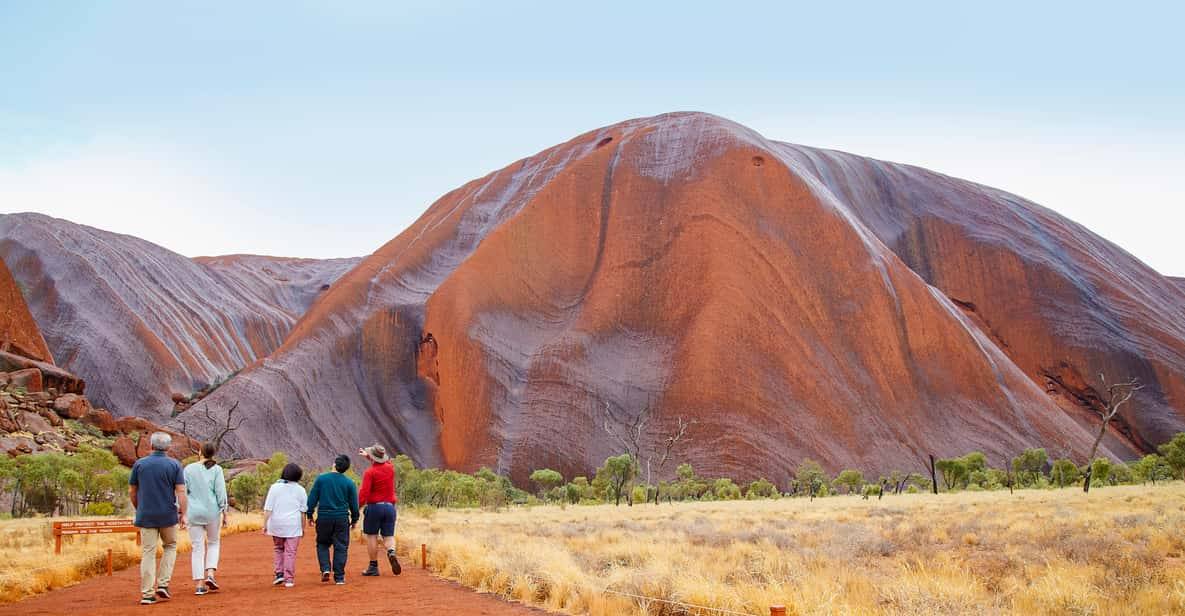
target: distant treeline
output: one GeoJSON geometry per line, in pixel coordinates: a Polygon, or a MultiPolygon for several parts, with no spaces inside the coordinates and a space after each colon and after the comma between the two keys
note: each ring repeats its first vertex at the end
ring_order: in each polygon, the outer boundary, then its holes
{"type": "MultiPolygon", "coordinates": [[[[542,502],[586,504],[757,499],[788,497],[823,497],[845,494],[877,495],[933,491],[934,481],[923,473],[896,471],[874,478],[854,469],[843,469],[832,478],[816,460],[804,459],[793,475],[780,484],[765,478],[741,484],[730,478],[700,478],[690,464],[679,464],[674,479],[649,485],[639,480],[641,467],[633,456],[626,454],[607,458],[592,476],[576,476],[566,480],[559,471],[539,468],[530,475],[531,486],[514,486],[510,479],[484,467],[472,475],[449,470],[418,469],[406,455],[396,456],[397,492],[400,505],[447,507],[491,507],[542,502]]],[[[974,452],[959,457],[935,460],[934,477],[940,492],[1016,489],[1044,489],[1077,486],[1084,478],[1086,468],[1066,459],[1050,460],[1045,449],[1028,449],[1012,459],[1010,469],[991,468],[984,453],[974,452]]],[[[1185,433],[1178,434],[1158,452],[1125,464],[1098,457],[1092,464],[1092,486],[1164,482],[1185,475],[1185,433]]],[[[241,508],[258,508],[269,485],[277,479],[287,457],[277,454],[255,473],[244,473],[232,480],[230,490],[241,508]]],[[[301,483],[310,484],[316,473],[306,473],[301,483]]],[[[359,481],[352,468],[348,475],[359,481]]]]}
{"type": "MultiPolygon", "coordinates": [[[[1017,489],[1045,489],[1077,486],[1088,469],[1067,459],[1051,460],[1044,449],[1028,449],[1012,459],[1010,469],[991,468],[984,453],[972,452],[959,457],[934,460],[933,478],[918,472],[895,471],[873,478],[856,469],[843,469],[832,478],[817,461],[805,458],[792,476],[779,483],[764,478],[741,484],[732,479],[701,477],[686,463],[677,466],[675,478],[652,485],[642,482],[639,462],[629,454],[608,457],[592,476],[576,476],[567,480],[557,471],[542,468],[531,473],[529,491],[487,468],[468,474],[450,470],[418,469],[406,455],[395,456],[398,501],[403,506],[496,508],[513,504],[553,503],[584,504],[730,500],[799,497],[815,498],[846,494],[882,497],[887,494],[928,492],[936,489],[941,492],[1017,489]]],[[[106,515],[129,511],[126,490],[129,471],[108,450],[82,445],[75,454],[43,453],[0,458],[0,491],[10,499],[9,510],[0,515],[106,515]]],[[[1091,463],[1091,486],[1162,482],[1185,476],[1185,433],[1180,433],[1154,453],[1124,464],[1100,457],[1091,463]]],[[[229,482],[228,491],[239,510],[248,511],[260,509],[269,486],[277,480],[289,457],[277,452],[254,470],[240,473],[229,482]]],[[[319,472],[307,468],[300,482],[309,487],[319,472]]],[[[351,468],[346,474],[358,483],[360,478],[351,468]]]]}

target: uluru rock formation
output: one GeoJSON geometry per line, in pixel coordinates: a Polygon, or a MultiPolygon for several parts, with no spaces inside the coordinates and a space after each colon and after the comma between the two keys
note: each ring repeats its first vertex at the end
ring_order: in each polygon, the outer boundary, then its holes
{"type": "Polygon", "coordinates": [[[112,233],[37,214],[0,215],[0,256],[27,291],[29,307],[59,365],[87,379],[90,399],[119,416],[137,415],[161,421],[171,407],[172,392],[188,393],[223,378],[275,350],[312,299],[311,288],[321,289],[353,264],[353,260],[328,261],[277,259],[269,266],[264,258],[242,257],[196,261],[134,237],[112,233]]]}
{"type": "Polygon", "coordinates": [[[659,440],[680,417],[697,420],[679,456],[703,474],[783,478],[807,455],[832,468],[919,470],[925,456],[982,450],[995,466],[1029,446],[1082,462],[1094,434],[1101,372],[1115,381],[1137,376],[1146,384],[1105,442],[1105,453],[1128,458],[1185,428],[1185,295],[1180,286],[1088,230],[1016,195],[909,166],[772,141],[740,125],[706,114],[682,113],[629,121],[582,135],[447,193],[409,228],[335,282],[294,327],[280,348],[212,394],[213,407],[239,401],[251,414],[228,442],[242,455],[265,455],[277,449],[319,463],[377,439],[425,464],[471,470],[486,464],[521,478],[537,467],[585,474],[617,449],[602,427],[605,407],[620,417],[653,408],[651,440],[659,440]]]}

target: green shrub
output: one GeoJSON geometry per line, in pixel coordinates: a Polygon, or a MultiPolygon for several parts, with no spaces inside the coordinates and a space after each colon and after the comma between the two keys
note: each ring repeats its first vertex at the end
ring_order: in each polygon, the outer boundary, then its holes
{"type": "Polygon", "coordinates": [[[115,512],[115,506],[109,502],[93,502],[86,505],[83,512],[87,515],[96,516],[112,516],[115,512]]]}
{"type": "Polygon", "coordinates": [[[849,494],[854,494],[859,492],[864,482],[863,472],[857,470],[845,469],[839,473],[835,480],[831,484],[837,488],[841,486],[846,487],[849,494]]]}
{"type": "Polygon", "coordinates": [[[751,500],[765,498],[772,498],[777,496],[778,492],[773,483],[763,478],[752,482],[746,487],[745,494],[745,498],[751,500]]]}

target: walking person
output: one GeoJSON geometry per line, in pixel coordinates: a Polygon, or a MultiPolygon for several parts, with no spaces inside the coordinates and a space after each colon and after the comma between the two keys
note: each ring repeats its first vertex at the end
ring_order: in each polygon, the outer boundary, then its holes
{"type": "Polygon", "coordinates": [[[178,526],[185,528],[185,518],[187,506],[183,470],[179,462],[165,455],[173,443],[169,433],[154,432],[150,437],[152,452],[134,463],[129,478],[129,499],[135,509],[134,526],[139,527],[142,547],[141,568],[141,605],[152,605],[160,599],[172,599],[168,589],[176,558],[178,526]],[[164,546],[158,569],[156,554],[158,544],[164,546]]]}
{"type": "Polygon", "coordinates": [[[184,470],[184,478],[188,503],[187,521],[192,545],[191,560],[193,578],[196,582],[195,594],[200,596],[219,589],[219,585],[214,576],[219,563],[221,530],[227,527],[228,503],[224,470],[215,462],[216,447],[213,442],[202,443],[200,451],[200,459],[186,466],[184,470]]]}
{"type": "Polygon", "coordinates": [[[274,552],[274,574],[273,586],[282,584],[289,589],[294,586],[295,563],[298,546],[303,535],[303,514],[308,510],[308,497],[304,488],[298,483],[303,475],[301,467],[294,463],[289,463],[282,470],[280,479],[269,488],[264,505],[264,519],[263,532],[273,538],[274,552]]]}
{"type": "Polygon", "coordinates": [[[350,469],[351,461],[347,455],[341,454],[335,459],[334,470],[318,475],[308,495],[306,515],[311,523],[315,520],[317,554],[322,576],[322,582],[328,582],[331,576],[337,585],[345,584],[345,571],[351,530],[356,526],[359,516],[357,487],[352,479],[343,474],[350,469]],[[331,565],[330,552],[331,545],[333,549],[331,565]]]}
{"type": "Polygon", "coordinates": [[[401,567],[396,556],[394,530],[397,514],[396,507],[395,478],[394,467],[384,447],[377,444],[359,450],[360,455],[370,460],[372,464],[364,473],[359,494],[359,506],[364,507],[363,534],[366,538],[370,565],[362,572],[363,576],[380,576],[378,565],[378,542],[380,535],[386,551],[387,559],[395,576],[401,574],[401,567]]]}

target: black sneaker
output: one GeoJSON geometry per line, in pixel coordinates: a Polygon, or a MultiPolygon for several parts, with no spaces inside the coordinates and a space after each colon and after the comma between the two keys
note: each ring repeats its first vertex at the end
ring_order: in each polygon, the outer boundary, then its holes
{"type": "Polygon", "coordinates": [[[157,599],[155,595],[146,595],[141,597],[140,604],[143,605],[152,605],[157,603],[157,599]]]}
{"type": "Polygon", "coordinates": [[[195,595],[200,596],[208,594],[209,590],[204,586],[198,586],[195,591],[195,595]]]}
{"type": "Polygon", "coordinates": [[[330,581],[332,577],[331,571],[323,571],[321,574],[321,579],[322,583],[326,583],[330,581]]]}
{"type": "Polygon", "coordinates": [[[391,549],[392,550],[388,550],[387,555],[392,571],[394,575],[401,575],[401,566],[397,559],[395,550],[391,549]]]}
{"type": "Polygon", "coordinates": [[[217,591],[220,587],[213,576],[214,575],[210,575],[206,577],[205,582],[206,587],[211,591],[217,591]]]}
{"type": "Polygon", "coordinates": [[[344,578],[340,579],[335,580],[335,585],[343,585],[346,583],[344,578]]]}
{"type": "Polygon", "coordinates": [[[284,582],[284,578],[283,574],[277,573],[274,577],[272,584],[274,586],[278,586],[284,582]]]}
{"type": "Polygon", "coordinates": [[[371,565],[361,573],[362,576],[369,577],[379,576],[380,574],[376,563],[371,565]]]}
{"type": "Polygon", "coordinates": [[[162,586],[156,589],[156,595],[158,598],[168,600],[172,598],[167,587],[162,586]]]}

